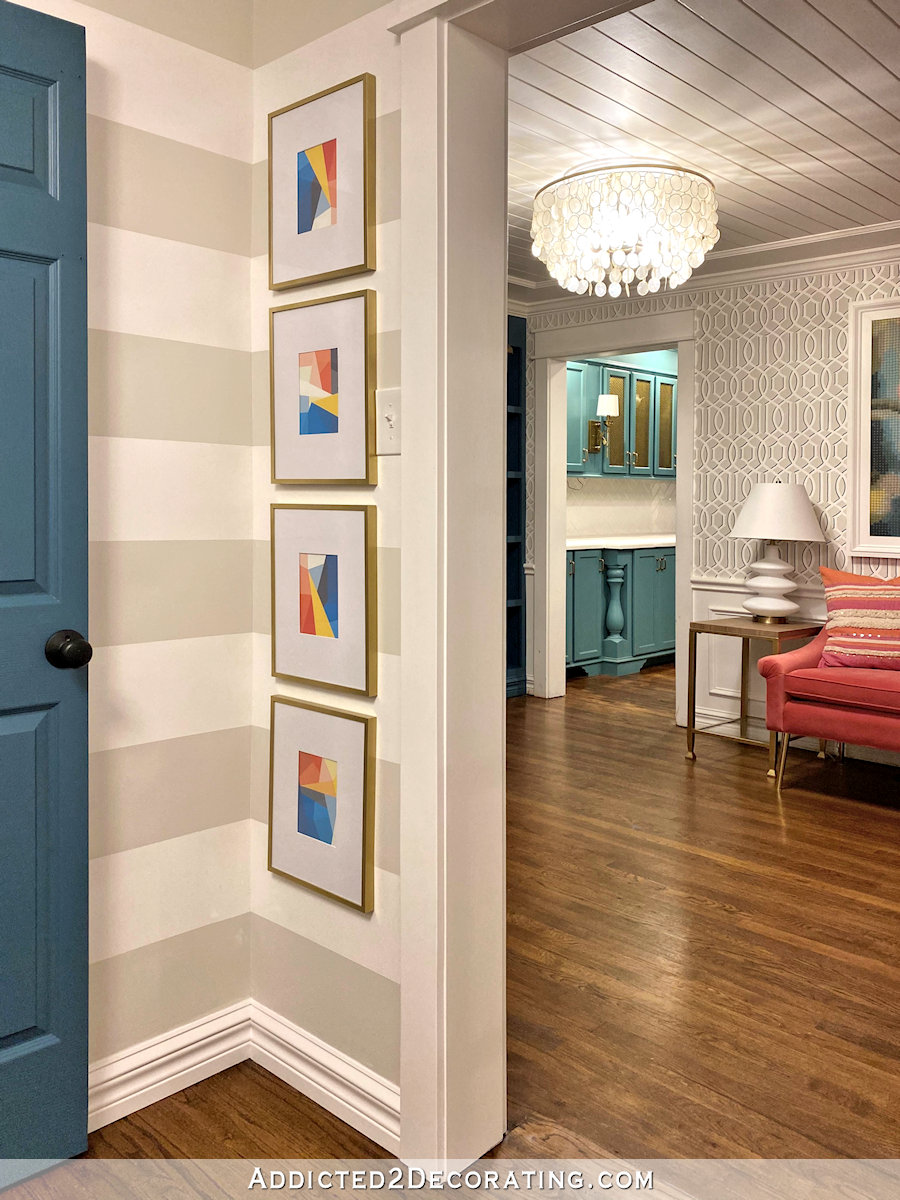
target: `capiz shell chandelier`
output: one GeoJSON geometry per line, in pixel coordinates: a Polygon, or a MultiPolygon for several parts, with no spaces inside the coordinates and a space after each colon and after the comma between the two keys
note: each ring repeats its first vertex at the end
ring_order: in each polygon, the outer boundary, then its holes
{"type": "Polygon", "coordinates": [[[618,297],[635,282],[638,295],[657,292],[664,281],[671,289],[685,282],[719,238],[715,187],[698,173],[673,166],[638,164],[622,166],[594,167],[569,174],[546,185],[535,196],[532,227],[533,254],[544,262],[561,287],[579,294],[618,297]]]}

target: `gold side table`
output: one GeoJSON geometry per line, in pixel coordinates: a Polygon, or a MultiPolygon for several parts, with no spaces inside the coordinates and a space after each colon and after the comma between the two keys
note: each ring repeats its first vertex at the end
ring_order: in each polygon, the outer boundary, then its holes
{"type": "MultiPolygon", "coordinates": [[[[739,723],[740,736],[720,735],[743,744],[760,746],[766,743],[747,737],[750,645],[751,639],[769,641],[772,653],[781,653],[784,643],[817,636],[822,627],[822,623],[798,622],[775,623],[755,622],[749,617],[729,617],[704,621],[692,621],[689,628],[687,758],[695,761],[694,745],[696,732],[710,732],[724,725],[733,724],[734,719],[715,722],[700,729],[696,728],[696,660],[697,636],[701,633],[742,638],[741,682],[739,723]]],[[[774,778],[777,748],[778,734],[771,730],[769,737],[768,775],[774,778]]]]}

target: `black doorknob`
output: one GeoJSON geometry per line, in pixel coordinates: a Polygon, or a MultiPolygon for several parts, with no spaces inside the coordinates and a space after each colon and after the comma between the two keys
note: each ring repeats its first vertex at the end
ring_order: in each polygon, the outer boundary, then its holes
{"type": "Polygon", "coordinates": [[[72,669],[86,666],[92,657],[93,650],[91,645],[81,634],[74,630],[60,630],[53,634],[45,644],[45,656],[51,665],[59,669],[72,669]]]}

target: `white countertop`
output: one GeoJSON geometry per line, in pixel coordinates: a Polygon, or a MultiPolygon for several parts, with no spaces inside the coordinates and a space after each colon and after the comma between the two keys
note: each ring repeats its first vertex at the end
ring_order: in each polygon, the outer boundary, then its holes
{"type": "Polygon", "coordinates": [[[630,535],[621,535],[568,538],[566,544],[567,550],[583,550],[599,548],[612,550],[617,548],[622,550],[661,547],[674,547],[676,543],[675,534],[634,534],[630,535]]]}

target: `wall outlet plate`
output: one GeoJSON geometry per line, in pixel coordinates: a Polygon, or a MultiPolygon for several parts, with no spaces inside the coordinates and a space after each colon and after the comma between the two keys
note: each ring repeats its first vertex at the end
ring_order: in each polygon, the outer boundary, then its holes
{"type": "Polygon", "coordinates": [[[399,454],[401,450],[400,417],[400,388],[388,388],[384,389],[376,389],[376,454],[382,456],[399,454]]]}

